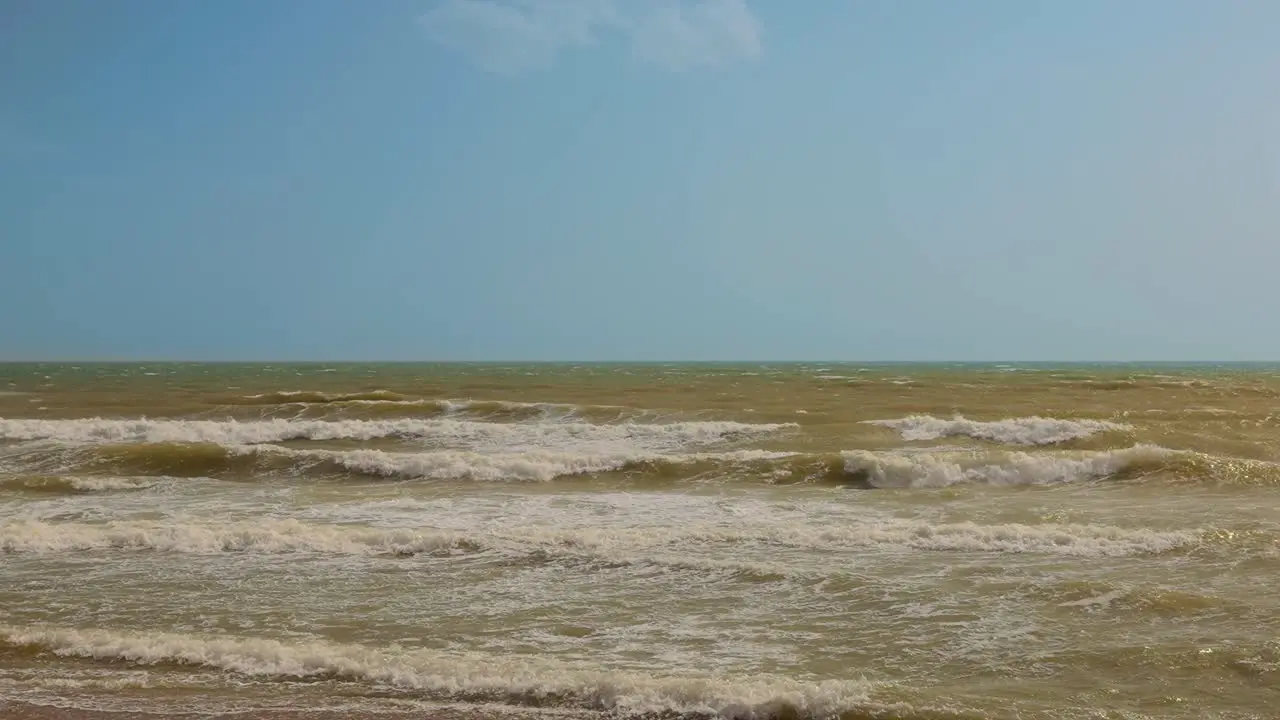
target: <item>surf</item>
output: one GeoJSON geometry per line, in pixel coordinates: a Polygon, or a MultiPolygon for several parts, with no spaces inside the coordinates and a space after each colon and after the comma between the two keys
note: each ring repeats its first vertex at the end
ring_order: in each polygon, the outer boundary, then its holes
{"type": "Polygon", "coordinates": [[[1015,445],[1052,445],[1088,438],[1101,433],[1116,433],[1132,431],[1132,426],[1102,420],[1090,419],[1061,419],[1036,416],[989,421],[978,421],[959,416],[947,419],[926,415],[911,415],[904,418],[863,421],[868,424],[895,430],[907,441],[935,440],[951,437],[963,437],[1015,445]]]}
{"type": "Polygon", "coordinates": [[[757,439],[797,428],[795,424],[760,423],[756,424],[727,421],[692,421],[665,423],[635,423],[598,424],[581,422],[494,423],[447,419],[327,420],[272,419],[268,420],[166,420],[93,418],[65,420],[22,419],[0,419],[0,439],[20,441],[44,440],[67,443],[205,443],[228,446],[276,443],[299,440],[314,441],[396,439],[420,439],[459,445],[510,448],[551,448],[587,444],[616,444],[660,450],[757,439]]]}
{"type": "Polygon", "coordinates": [[[605,525],[553,528],[513,520],[489,529],[358,526],[271,519],[215,523],[177,518],[168,521],[120,520],[98,523],[25,519],[0,523],[0,550],[11,553],[40,554],[109,550],[153,551],[194,554],[247,553],[267,555],[300,553],[347,556],[406,556],[454,552],[490,552],[511,557],[683,566],[704,569],[749,568],[785,576],[791,574],[784,565],[733,565],[720,558],[708,558],[703,554],[707,549],[780,547],[809,552],[849,552],[861,550],[1044,554],[1093,557],[1157,554],[1200,545],[1208,538],[1203,530],[1170,531],[1102,525],[947,522],[877,516],[818,528],[815,517],[802,524],[768,522],[735,524],[694,520],[679,528],[605,525]]]}
{"type": "Polygon", "coordinates": [[[267,638],[40,627],[0,626],[0,651],[47,651],[61,656],[130,664],[143,667],[172,665],[214,668],[250,678],[270,679],[351,680],[419,691],[436,698],[471,702],[486,701],[518,706],[569,706],[635,717],[658,715],[705,715],[736,720],[772,717],[825,718],[869,708],[869,683],[862,680],[829,680],[809,682],[775,675],[729,678],[690,672],[668,675],[585,666],[545,657],[447,652],[425,648],[372,646],[334,643],[319,639],[286,641],[267,638]]]}

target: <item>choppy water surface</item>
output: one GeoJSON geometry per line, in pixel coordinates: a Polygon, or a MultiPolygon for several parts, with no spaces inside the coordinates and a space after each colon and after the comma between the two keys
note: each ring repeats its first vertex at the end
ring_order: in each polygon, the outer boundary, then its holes
{"type": "Polygon", "coordinates": [[[133,711],[341,708],[373,713],[444,707],[496,714],[707,715],[729,717],[1069,718],[1270,717],[1280,704],[1280,597],[1272,592],[1280,565],[1280,369],[1261,366],[454,365],[86,365],[0,365],[0,701],[133,711]]]}

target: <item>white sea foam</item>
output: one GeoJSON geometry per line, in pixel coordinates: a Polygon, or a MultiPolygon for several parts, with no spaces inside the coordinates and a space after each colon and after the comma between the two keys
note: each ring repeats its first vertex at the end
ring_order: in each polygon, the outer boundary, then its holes
{"type": "Polygon", "coordinates": [[[751,549],[783,547],[806,551],[956,551],[1047,554],[1096,557],[1160,553],[1199,542],[1199,531],[1170,531],[1081,524],[1023,524],[933,523],[920,519],[868,518],[853,522],[827,525],[774,523],[738,524],[695,522],[678,527],[644,527],[594,526],[559,528],[511,521],[498,528],[466,530],[412,527],[366,527],[268,519],[235,522],[122,520],[105,523],[55,522],[27,519],[0,524],[0,550],[12,553],[51,553],[98,550],[145,550],[198,554],[245,552],[263,554],[308,553],[349,556],[430,553],[448,551],[488,551],[514,557],[531,556],[711,570],[743,570],[781,575],[824,571],[818,566],[803,568],[768,562],[752,562],[741,555],[751,549]],[[737,554],[729,559],[724,556],[724,548],[737,548],[737,554]]]}
{"type": "Polygon", "coordinates": [[[624,452],[593,454],[533,450],[521,453],[485,454],[462,451],[444,451],[420,453],[397,453],[373,450],[339,451],[311,450],[298,451],[274,449],[269,452],[288,454],[295,458],[330,461],[349,471],[370,475],[420,479],[489,481],[548,481],[559,477],[616,471],[659,458],[657,454],[624,452]]]}
{"type": "Polygon", "coordinates": [[[947,419],[924,415],[912,415],[905,418],[867,421],[867,423],[897,430],[907,441],[930,440],[959,436],[1017,445],[1049,445],[1088,437],[1098,433],[1130,430],[1130,426],[1105,421],[1089,419],[1072,420],[1041,417],[1013,418],[987,422],[958,417],[947,419]]]}
{"type": "Polygon", "coordinates": [[[126,661],[144,665],[179,663],[202,666],[257,677],[332,678],[390,684],[439,696],[520,703],[528,698],[556,698],[577,706],[630,715],[657,714],[704,714],[745,720],[786,715],[833,717],[866,707],[869,683],[859,680],[803,681],[772,675],[727,679],[687,671],[665,676],[632,671],[614,671],[561,662],[547,657],[444,653],[437,650],[338,644],[323,641],[287,643],[271,639],[167,633],[129,633],[98,630],[0,626],[0,638],[9,645],[36,646],[62,656],[126,661]]]}
{"type": "Polygon", "coordinates": [[[49,477],[20,477],[7,480],[0,480],[0,487],[36,490],[65,490],[77,492],[102,492],[145,489],[153,486],[157,483],[157,478],[137,478],[78,476],[51,476],[49,477]]]}
{"type": "Polygon", "coordinates": [[[1157,465],[1179,456],[1177,451],[1150,445],[1138,445],[1129,448],[1105,451],[1045,454],[979,451],[965,452],[891,452],[847,451],[842,454],[847,472],[865,476],[872,485],[884,488],[943,487],[961,483],[1004,485],[1032,485],[1062,483],[1106,477],[1143,464],[1157,465]]]}
{"type": "Polygon", "coordinates": [[[358,401],[377,402],[419,402],[419,401],[388,390],[378,389],[374,390],[339,393],[331,393],[301,390],[295,391],[277,391],[244,396],[248,400],[272,402],[284,404],[293,403],[298,404],[321,403],[354,402],[358,401]]]}
{"type": "Polygon", "coordinates": [[[662,424],[633,423],[595,424],[576,422],[489,423],[450,419],[324,420],[277,419],[256,421],[160,420],[94,419],[62,420],[0,419],[0,439],[21,440],[46,440],[83,443],[212,443],[227,446],[281,442],[292,440],[368,440],[380,438],[422,438],[441,443],[471,447],[487,447],[512,449],[610,445],[657,450],[676,450],[686,447],[758,438],[797,426],[786,424],[751,424],[725,421],[681,422],[662,424]]]}
{"type": "Polygon", "coordinates": [[[298,450],[265,446],[239,448],[234,452],[259,452],[289,456],[302,461],[330,462],[350,471],[369,475],[418,479],[491,481],[548,481],[560,477],[619,471],[651,463],[690,464],[699,462],[746,463],[790,457],[792,453],[746,450],[717,453],[698,453],[671,455],[650,451],[625,450],[602,452],[572,452],[548,450],[533,450],[492,454],[453,450],[413,453],[372,450],[337,451],[327,450],[298,450]]]}
{"type": "Polygon", "coordinates": [[[155,479],[102,477],[70,477],[65,479],[71,487],[77,490],[93,492],[98,491],[131,490],[150,488],[155,485],[155,479]]]}
{"type": "MultiPolygon", "coordinates": [[[[411,397],[387,390],[377,390],[343,393],[330,393],[315,391],[296,390],[265,393],[244,396],[244,400],[253,401],[253,404],[302,405],[325,404],[368,405],[398,405],[434,408],[443,412],[452,414],[474,411],[480,413],[531,410],[550,415],[569,415],[585,407],[567,403],[411,397]]],[[[625,406],[611,405],[591,405],[590,408],[624,410],[625,406]]]]}
{"type": "Polygon", "coordinates": [[[120,521],[106,523],[53,523],[36,520],[21,520],[0,525],[0,549],[9,552],[60,552],[114,549],[131,550],[151,550],[198,554],[229,552],[253,552],[267,554],[306,552],[341,555],[358,555],[429,552],[463,546],[463,539],[458,533],[427,530],[352,528],[334,525],[308,524],[292,520],[263,519],[250,522],[207,523],[203,522],[120,521]]]}
{"type": "Polygon", "coordinates": [[[1100,557],[1166,552],[1198,541],[1199,533],[1192,531],[1157,531],[1143,528],[1129,529],[1110,526],[1070,524],[1027,525],[1023,524],[933,523],[922,520],[890,518],[869,518],[847,526],[831,526],[766,524],[749,526],[691,525],[683,528],[593,529],[539,532],[520,541],[546,545],[563,554],[582,551],[607,560],[633,562],[649,558],[648,552],[662,549],[664,564],[672,564],[672,550],[685,550],[678,557],[698,558],[694,552],[710,544],[743,548],[759,545],[831,552],[872,549],[1026,553],[1100,557]]]}
{"type": "Polygon", "coordinates": [[[921,521],[889,521],[838,531],[824,531],[820,534],[834,541],[849,545],[864,545],[919,550],[1046,554],[1091,557],[1121,556],[1161,553],[1198,543],[1200,533],[1193,531],[1159,531],[1142,528],[1129,529],[1110,526],[1071,524],[1050,524],[1042,525],[1008,524],[985,525],[968,522],[964,523],[933,524],[921,521]]]}

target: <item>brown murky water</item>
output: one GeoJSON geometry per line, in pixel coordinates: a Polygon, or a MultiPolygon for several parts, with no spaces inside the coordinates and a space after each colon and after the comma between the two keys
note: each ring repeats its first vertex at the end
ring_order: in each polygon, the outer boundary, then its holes
{"type": "Polygon", "coordinates": [[[85,365],[0,365],[0,702],[17,711],[214,712],[473,715],[711,715],[727,717],[1263,718],[1280,706],[1279,600],[1269,591],[1280,567],[1280,368],[1263,366],[455,365],[85,365]]]}

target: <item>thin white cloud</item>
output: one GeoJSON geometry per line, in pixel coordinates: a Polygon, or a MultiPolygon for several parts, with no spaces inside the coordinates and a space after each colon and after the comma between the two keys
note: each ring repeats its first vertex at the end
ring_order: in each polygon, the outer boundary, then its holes
{"type": "Polygon", "coordinates": [[[564,49],[592,45],[609,32],[630,38],[634,58],[673,70],[702,65],[717,65],[758,56],[761,50],[760,26],[744,0],[441,0],[417,20],[432,40],[460,54],[487,71],[509,75],[549,66],[564,49]]]}
{"type": "Polygon", "coordinates": [[[419,21],[432,40],[464,55],[481,68],[495,73],[510,74],[549,65],[561,49],[571,46],[593,44],[597,28],[617,22],[613,0],[442,0],[437,5],[420,17],[419,21]]]}
{"type": "Polygon", "coordinates": [[[757,56],[761,53],[760,25],[743,0],[702,0],[695,2],[666,2],[641,19],[633,33],[633,53],[637,57],[670,69],[682,69],[699,65],[717,65],[757,56]]]}

